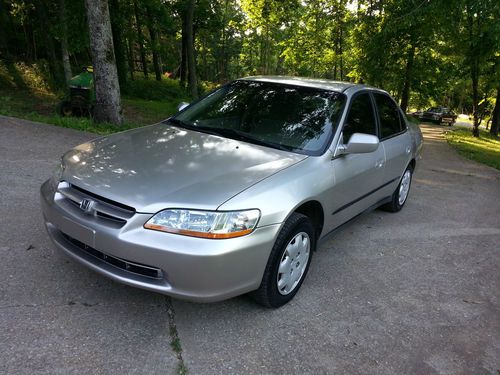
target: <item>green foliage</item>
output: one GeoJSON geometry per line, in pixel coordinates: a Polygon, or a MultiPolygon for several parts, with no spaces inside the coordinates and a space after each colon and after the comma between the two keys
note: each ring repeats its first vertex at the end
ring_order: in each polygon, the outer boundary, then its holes
{"type": "Polygon", "coordinates": [[[214,90],[220,86],[218,83],[216,83],[208,81],[200,81],[199,84],[199,92],[203,95],[208,93],[214,90]]]}
{"type": "MultiPolygon", "coordinates": [[[[242,76],[262,74],[278,74],[328,78],[369,84],[386,89],[399,100],[409,93],[409,106],[422,109],[434,105],[445,105],[459,112],[471,113],[484,98],[492,97],[499,83],[500,39],[500,6],[496,0],[356,0],[196,0],[194,28],[198,78],[201,93],[210,91],[214,86],[242,76]],[[477,83],[477,89],[472,89],[473,81],[477,83]]],[[[66,21],[69,55],[74,72],[80,72],[82,66],[91,64],[84,0],[64,0],[67,15],[61,20],[59,9],[60,0],[0,0],[0,87],[54,90],[54,71],[60,70],[60,43],[65,30],[62,21],[66,21]],[[42,81],[23,76],[21,62],[30,67],[35,63],[42,81]],[[55,56],[50,53],[50,40],[54,45],[55,56]]],[[[111,17],[114,28],[115,53],[119,65],[121,90],[127,97],[148,100],[171,100],[188,96],[175,80],[162,79],[159,83],[138,78],[144,71],[151,76],[154,70],[153,51],[158,58],[162,73],[168,72],[175,78],[179,78],[182,52],[182,15],[186,0],[109,0],[111,17]]]]}
{"type": "Polygon", "coordinates": [[[181,101],[187,97],[187,93],[185,91],[180,85],[178,80],[168,79],[163,79],[160,81],[144,79],[140,78],[128,82],[126,87],[122,89],[122,93],[128,97],[151,100],[177,100],[181,101]]]}
{"type": "Polygon", "coordinates": [[[109,134],[119,130],[140,126],[136,123],[126,123],[123,128],[118,129],[115,125],[107,123],[94,123],[90,118],[66,117],[61,117],[56,114],[54,110],[57,101],[53,98],[47,97],[31,96],[27,93],[22,96],[8,96],[0,91],[0,115],[17,117],[33,121],[56,125],[62,127],[91,132],[98,134],[109,134]],[[46,103],[51,103],[53,107],[48,107],[46,103]]]}
{"type": "Polygon", "coordinates": [[[298,4],[299,9],[296,13],[297,18],[293,25],[293,29],[297,28],[296,32],[292,32],[290,36],[280,44],[285,48],[282,54],[286,68],[300,75],[318,77],[338,78],[336,72],[337,62],[341,58],[337,43],[338,39],[337,33],[342,30],[345,22],[346,1],[312,0],[307,0],[298,4]]]}
{"type": "Polygon", "coordinates": [[[492,135],[485,131],[480,129],[480,138],[473,137],[470,128],[458,128],[458,129],[446,132],[445,136],[449,144],[457,150],[459,154],[467,158],[490,166],[500,170],[500,138],[492,135]]]}
{"type": "Polygon", "coordinates": [[[122,103],[125,120],[131,123],[145,125],[155,123],[167,118],[171,116],[177,112],[177,107],[180,102],[186,100],[181,98],[172,98],[160,100],[146,100],[140,99],[122,98],[122,103]]]}
{"type": "Polygon", "coordinates": [[[179,103],[188,100],[183,91],[179,86],[177,81],[171,80],[156,81],[138,80],[133,81],[136,85],[134,89],[136,94],[122,99],[122,104],[125,120],[124,125],[120,128],[108,123],[95,123],[91,119],[83,117],[61,117],[55,113],[56,106],[61,98],[51,92],[50,87],[44,79],[47,72],[45,65],[39,63],[30,65],[21,63],[9,64],[0,61],[0,115],[12,116],[74,129],[92,132],[99,134],[107,134],[117,131],[150,124],[160,121],[174,114],[179,103]],[[149,100],[137,98],[140,96],[157,98],[160,100],[149,100]]]}
{"type": "Polygon", "coordinates": [[[16,62],[14,63],[4,60],[0,60],[0,90],[5,89],[26,89],[44,92],[49,92],[51,88],[50,81],[50,77],[47,64],[45,60],[39,60],[35,63],[16,62]]]}

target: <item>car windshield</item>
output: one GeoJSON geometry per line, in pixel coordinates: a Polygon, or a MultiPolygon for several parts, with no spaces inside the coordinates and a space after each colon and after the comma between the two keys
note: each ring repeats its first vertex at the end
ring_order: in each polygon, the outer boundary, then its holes
{"type": "Polygon", "coordinates": [[[341,93],[314,88],[285,85],[274,83],[242,80],[226,85],[190,106],[168,121],[187,128],[275,148],[310,155],[320,155],[325,151],[338,124],[346,97],[341,93]]]}

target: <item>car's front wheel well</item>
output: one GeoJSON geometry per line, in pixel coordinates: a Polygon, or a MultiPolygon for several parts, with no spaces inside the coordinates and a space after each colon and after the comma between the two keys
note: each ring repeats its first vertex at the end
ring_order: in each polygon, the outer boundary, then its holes
{"type": "Polygon", "coordinates": [[[416,160],[414,159],[412,159],[409,164],[409,165],[411,168],[413,172],[415,169],[416,164],[416,160]]]}
{"type": "Polygon", "coordinates": [[[324,223],[324,212],[321,204],[317,201],[308,201],[299,206],[294,212],[300,213],[306,216],[311,220],[315,230],[316,239],[318,239],[322,231],[324,223]]]}

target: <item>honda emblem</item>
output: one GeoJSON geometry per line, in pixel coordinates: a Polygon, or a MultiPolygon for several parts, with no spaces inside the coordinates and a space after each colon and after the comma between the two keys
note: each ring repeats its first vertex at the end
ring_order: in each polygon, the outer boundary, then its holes
{"type": "Polygon", "coordinates": [[[94,207],[96,202],[92,200],[88,199],[83,199],[80,204],[80,209],[84,211],[86,214],[90,214],[94,212],[94,207]]]}

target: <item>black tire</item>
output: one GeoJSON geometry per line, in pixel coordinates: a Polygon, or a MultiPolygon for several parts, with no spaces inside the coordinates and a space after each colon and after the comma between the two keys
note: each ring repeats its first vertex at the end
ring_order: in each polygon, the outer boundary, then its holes
{"type": "Polygon", "coordinates": [[[72,109],[71,104],[69,101],[65,100],[60,102],[59,102],[56,108],[57,113],[61,116],[64,117],[71,116],[73,113],[72,109]]]}
{"type": "Polygon", "coordinates": [[[307,274],[314,250],[316,246],[315,230],[311,221],[307,216],[297,213],[293,213],[286,221],[277,238],[269,257],[263,277],[259,289],[251,293],[254,300],[265,307],[277,308],[289,302],[295,295],[300,288],[307,274]],[[309,252],[309,257],[305,268],[295,287],[287,294],[282,294],[278,289],[278,271],[280,263],[285,254],[287,246],[294,238],[302,232],[308,235],[310,243],[309,252]]]}
{"type": "Polygon", "coordinates": [[[391,197],[391,202],[384,204],[381,208],[386,211],[391,212],[397,212],[401,210],[405,204],[407,200],[411,186],[411,183],[413,175],[413,169],[411,165],[409,165],[403,174],[397,187],[391,197]],[[410,178],[409,182],[408,191],[404,201],[400,205],[399,198],[399,194],[404,175],[408,172],[410,173],[409,179],[410,178]]]}

